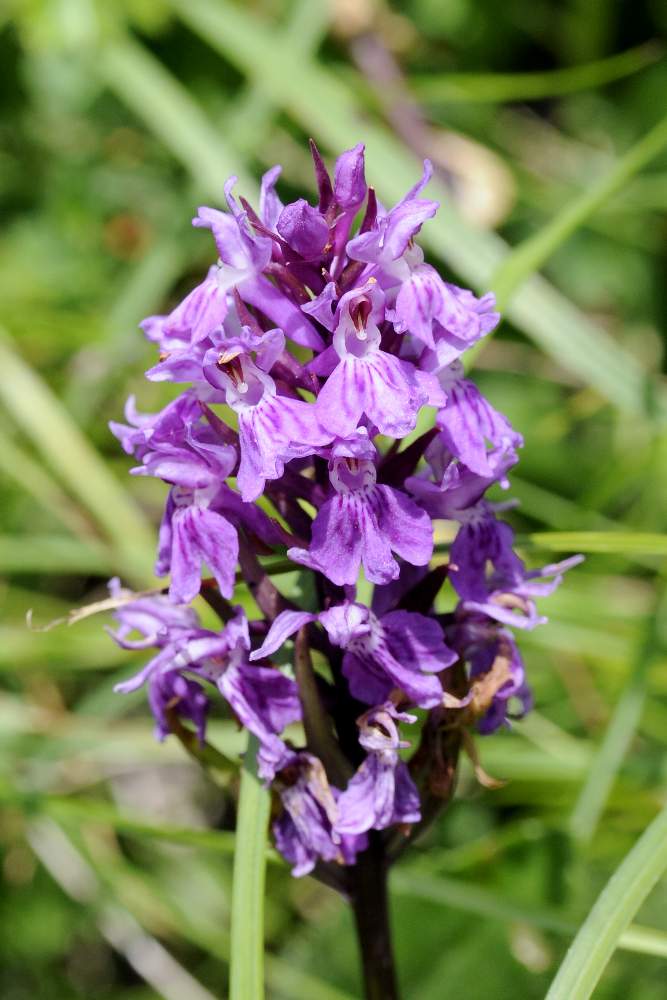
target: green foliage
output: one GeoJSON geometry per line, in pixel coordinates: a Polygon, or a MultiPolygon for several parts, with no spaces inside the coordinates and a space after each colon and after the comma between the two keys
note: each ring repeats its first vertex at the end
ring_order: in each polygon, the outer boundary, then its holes
{"type": "Polygon", "coordinates": [[[257,753],[260,745],[255,737],[250,736],[241,774],[238,815],[236,834],[237,843],[234,856],[234,875],[231,917],[230,968],[230,1000],[262,1000],[264,993],[264,906],[266,851],[266,832],[269,816],[270,794],[263,786],[257,774],[257,753]]]}
{"type": "MultiPolygon", "coordinates": [[[[164,496],[159,484],[127,476],[128,463],[106,429],[132,391],[145,411],[166,403],[169,389],[141,380],[153,354],[135,328],[142,316],[163,310],[193,284],[210,257],[208,242],[187,225],[201,199],[220,204],[225,176],[233,172],[252,199],[261,170],[281,160],[285,193],[312,188],[304,139],[312,134],[328,157],[361,139],[367,141],[369,172],[388,203],[413,183],[423,154],[437,162],[442,213],[423,233],[427,251],[451,279],[483,288],[493,280],[506,299],[506,323],[476,360],[476,379],[525,434],[526,446],[513,489],[522,506],[511,514],[527,560],[535,566],[561,552],[584,551],[588,560],[549,601],[550,626],[522,639],[538,710],[508,733],[477,742],[483,768],[508,782],[498,790],[482,789],[466,767],[451,810],[398,867],[393,878],[394,922],[404,994],[417,1000],[543,998],[578,927],[587,919],[549,996],[584,997],[594,987],[602,1000],[663,998],[667,932],[663,818],[650,827],[664,800],[667,705],[664,569],[667,546],[664,362],[667,172],[662,114],[667,68],[660,41],[667,23],[660,5],[586,4],[412,0],[397,5],[294,2],[38,0],[10,4],[0,24],[2,66],[0,291],[5,331],[0,342],[0,500],[4,517],[0,545],[0,840],[3,851],[0,901],[0,994],[5,997],[202,1000],[225,996],[231,968],[237,997],[260,996],[257,949],[267,801],[244,769],[238,868],[234,871],[237,775],[246,740],[228,717],[212,719],[208,775],[172,739],[156,745],[143,696],[113,696],[112,685],[142,662],[110,644],[96,618],[38,633],[25,626],[29,608],[37,627],[105,594],[105,581],[114,574],[139,587],[151,581],[154,531],[164,496]],[[370,30],[403,69],[405,83],[382,81],[363,43],[370,30]]],[[[264,917],[266,993],[277,1000],[349,1000],[360,995],[351,917],[341,899],[311,880],[294,881],[274,853],[268,850],[264,917]]],[[[301,573],[276,576],[285,594],[303,601],[301,573]]]]}
{"type": "Polygon", "coordinates": [[[647,829],[609,881],[580,930],[547,995],[548,1000],[588,1000],[596,986],[628,922],[667,868],[667,808],[665,808],[647,829]]]}

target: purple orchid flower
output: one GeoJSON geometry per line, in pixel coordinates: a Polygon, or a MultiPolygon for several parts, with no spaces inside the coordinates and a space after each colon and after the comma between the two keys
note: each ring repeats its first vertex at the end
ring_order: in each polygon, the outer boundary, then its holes
{"type": "Polygon", "coordinates": [[[447,404],[437,413],[436,426],[440,429],[440,444],[475,474],[486,478],[496,478],[500,467],[523,443],[523,437],[515,431],[507,419],[490,405],[473,383],[463,377],[463,366],[457,361],[449,365],[440,375],[441,385],[447,396],[447,404]]]}
{"type": "Polygon", "coordinates": [[[509,725],[510,718],[520,718],[532,708],[532,694],[526,681],[524,665],[514,637],[510,631],[491,618],[476,609],[470,609],[462,602],[456,611],[454,623],[444,629],[447,639],[468,667],[473,686],[471,703],[475,706],[474,683],[486,677],[494,669],[500,673],[489,702],[488,694],[484,700],[483,713],[477,724],[481,734],[489,734],[501,727],[509,725]]]}
{"type": "Polygon", "coordinates": [[[248,221],[247,214],[241,210],[232,194],[232,190],[238,180],[235,176],[226,181],[224,191],[230,212],[226,213],[206,207],[200,207],[192,225],[196,227],[210,229],[214,237],[219,257],[218,284],[227,291],[238,286],[262,272],[271,259],[271,239],[253,234],[248,221]]]}
{"type": "Polygon", "coordinates": [[[331,241],[333,248],[333,256],[329,273],[338,277],[345,259],[345,249],[355,215],[366,197],[368,189],[365,178],[365,146],[360,143],[344,153],[336,160],[333,188],[333,208],[337,214],[333,229],[331,241]]]}
{"type": "MultiPolygon", "coordinates": [[[[226,291],[236,287],[244,301],[260,309],[296,343],[317,350],[323,347],[322,339],[297,306],[262,275],[272,256],[272,241],[269,237],[253,235],[247,213],[241,210],[231,192],[236,182],[235,176],[225,184],[225,193],[230,213],[225,213],[209,208],[200,208],[198,215],[193,221],[194,226],[211,228],[220,257],[218,282],[226,291]]],[[[271,192],[269,181],[264,190],[264,212],[271,192]]],[[[275,206],[275,202],[271,200],[271,211],[275,206]]]]}
{"type": "Polygon", "coordinates": [[[202,562],[208,564],[224,597],[232,597],[235,579],[235,566],[238,556],[237,531],[216,507],[224,480],[231,474],[236,464],[236,452],[234,448],[215,439],[214,433],[203,428],[190,428],[182,445],[165,445],[144,454],[143,465],[132,470],[135,474],[155,476],[173,484],[167,502],[160,529],[156,575],[161,576],[171,573],[170,596],[175,603],[186,603],[194,598],[200,589],[202,562]]]}
{"type": "Polygon", "coordinates": [[[411,334],[434,353],[428,357],[427,369],[440,368],[459,358],[462,353],[495,328],[501,316],[493,311],[495,299],[491,292],[479,300],[468,290],[443,281],[434,268],[422,262],[411,268],[409,276],[401,285],[390,317],[397,332],[411,334]]]}
{"type": "MultiPolygon", "coordinates": [[[[200,620],[192,608],[175,604],[166,596],[154,595],[126,601],[113,612],[120,626],[114,631],[106,628],[114,641],[124,649],[137,650],[154,647],[160,651],[136,677],[116,686],[115,690],[125,693],[134,690],[148,680],[149,703],[155,719],[157,739],[162,740],[171,732],[166,711],[175,710],[180,717],[193,722],[200,741],[204,740],[209,700],[201,684],[191,678],[183,677],[178,668],[171,664],[172,644],[180,637],[185,637],[198,628],[200,620]],[[129,638],[134,633],[139,633],[142,638],[129,638]]],[[[121,587],[118,578],[109,581],[109,590],[112,597],[119,602],[132,594],[121,587]]]]}
{"type": "Polygon", "coordinates": [[[333,346],[339,359],[317,397],[317,410],[320,423],[340,437],[346,437],[354,432],[362,416],[366,415],[379,432],[394,437],[403,437],[414,428],[419,410],[424,404],[444,405],[446,399],[435,379],[412,365],[381,349],[381,336],[378,324],[384,321],[384,296],[376,281],[372,280],[364,286],[343,295],[338,304],[333,346]]]}
{"type": "Polygon", "coordinates": [[[424,260],[420,248],[414,248],[413,240],[423,223],[435,215],[439,204],[435,201],[418,198],[432,177],[432,167],[430,161],[425,159],[422,178],[393,209],[378,216],[375,227],[351,239],[347,246],[347,254],[352,259],[376,266],[370,272],[382,278],[384,287],[398,284],[410,274],[410,256],[419,261],[424,260]]]}
{"type": "Polygon", "coordinates": [[[496,518],[492,506],[485,501],[479,501],[476,505],[458,514],[461,526],[450,550],[450,580],[462,600],[480,607],[497,619],[520,628],[530,628],[547,620],[537,617],[533,600],[536,596],[547,596],[561,583],[563,573],[581,562],[582,556],[575,556],[562,562],[532,571],[527,571],[524,563],[513,550],[514,534],[510,526],[496,518]],[[533,582],[543,578],[543,583],[533,582]],[[547,576],[555,579],[546,581],[547,576]]]}
{"type": "Polygon", "coordinates": [[[359,143],[351,149],[341,154],[336,161],[334,174],[333,195],[336,208],[347,213],[355,213],[364,201],[368,190],[365,178],[365,148],[363,143],[359,143]]]}
{"type": "Polygon", "coordinates": [[[260,509],[244,502],[224,481],[236,467],[236,449],[222,441],[213,427],[186,417],[201,417],[202,410],[197,400],[185,394],[155,417],[139,417],[137,429],[116,425],[112,428],[129,450],[133,449],[144,464],[131,470],[134,474],[161,478],[172,486],[161,524],[156,572],[160,576],[172,573],[170,593],[174,602],[185,603],[199,592],[202,561],[208,565],[225,597],[231,597],[235,581],[234,568],[238,554],[237,530],[240,525],[268,544],[281,544],[289,536],[260,509]]]}
{"type": "Polygon", "coordinates": [[[375,464],[371,457],[375,450],[369,441],[365,430],[333,446],[329,463],[329,477],[335,491],[334,496],[322,505],[312,525],[312,539],[309,549],[293,548],[287,551],[290,559],[323,573],[338,586],[356,583],[361,563],[369,581],[382,584],[396,578],[400,568],[392,552],[414,565],[426,565],[431,557],[433,546],[433,533],[430,519],[407,495],[385,484],[378,484],[375,464]]]}
{"type": "Polygon", "coordinates": [[[359,741],[368,754],[338,799],[338,816],[336,828],[339,833],[360,834],[372,829],[381,830],[398,823],[416,823],[421,817],[419,794],[406,765],[399,757],[399,749],[410,747],[409,742],[400,740],[397,722],[413,723],[417,717],[398,711],[392,701],[367,711],[357,722],[360,732],[359,741]]]}
{"type": "Polygon", "coordinates": [[[137,650],[164,646],[169,636],[180,630],[185,631],[198,627],[199,619],[195,610],[187,606],[174,604],[166,595],[152,595],[137,598],[132,592],[122,587],[119,578],[115,577],[109,581],[108,587],[111,598],[119,603],[114,615],[119,624],[115,632],[107,627],[107,631],[122,649],[137,650]],[[134,632],[140,632],[142,639],[132,639],[128,637],[134,632]]]}
{"type": "Polygon", "coordinates": [[[276,230],[283,238],[304,260],[309,261],[317,260],[321,257],[325,247],[329,240],[329,226],[323,216],[304,199],[289,204],[282,211],[276,223],[276,230]]]}
{"type": "Polygon", "coordinates": [[[274,231],[279,217],[284,207],[275,189],[276,183],[282,171],[281,166],[274,166],[262,176],[260,192],[259,209],[259,217],[268,230],[274,231]]]}
{"type": "Polygon", "coordinates": [[[366,847],[366,837],[356,835],[341,835],[336,829],[338,810],[336,800],[338,790],[330,786],[321,762],[309,753],[290,753],[274,782],[283,806],[282,813],[274,823],[273,830],[278,849],[293,866],[292,873],[296,878],[311,872],[318,860],[338,862],[342,864],[354,864],[357,853],[366,847]]]}
{"type": "Polygon", "coordinates": [[[210,268],[206,278],[190,292],[182,302],[167,316],[153,316],[144,321],[142,325],[149,338],[158,342],[162,350],[168,351],[174,348],[197,343],[209,337],[213,332],[226,318],[230,305],[226,283],[220,266],[214,266],[210,268]]]}
{"type": "Polygon", "coordinates": [[[294,458],[307,456],[332,439],[332,435],[323,429],[318,420],[314,406],[300,398],[278,395],[275,381],[236,346],[222,352],[212,351],[205,357],[204,372],[211,384],[224,392],[227,405],[237,413],[241,457],[237,480],[243,499],[248,502],[254,500],[262,493],[266,481],[281,478],[286,463],[294,458]]]}
{"type": "Polygon", "coordinates": [[[455,662],[457,654],[445,645],[442,629],[434,619],[413,612],[393,611],[379,618],[363,604],[347,602],[315,615],[307,612],[284,611],[274,621],[261,647],[250,655],[251,660],[269,656],[304,624],[317,621],[324,627],[331,643],[344,649],[343,670],[353,696],[366,704],[376,705],[385,702],[394,690],[398,690],[411,702],[421,707],[433,707],[442,703],[442,686],[437,675],[455,662]]]}
{"type": "Polygon", "coordinates": [[[188,427],[200,419],[202,412],[199,400],[191,390],[182,394],[156,414],[142,414],[137,411],[135,396],[129,396],[125,406],[126,425],[112,421],[108,424],[111,431],[120,442],[125,452],[141,461],[147,453],[160,444],[182,441],[188,427]]]}
{"type": "Polygon", "coordinates": [[[151,382],[187,383],[178,397],[157,413],[140,413],[128,399],[125,422],[109,425],[126,452],[137,458],[133,474],[161,479],[170,487],[160,531],[156,573],[170,576],[168,595],[131,596],[112,580],[119,646],[152,651],[150,661],[118,691],[146,686],[158,737],[166,737],[178,716],[204,740],[209,703],[216,694],[259,743],[257,773],[275,789],[281,807],[273,826],[276,844],[298,876],[312,871],[355,896],[359,869],[343,876],[334,866],[351,865],[369,845],[380,856],[390,841],[376,831],[421,821],[419,795],[403,757],[400,724],[424,725],[416,762],[428,788],[439,782],[440,725],[474,727],[490,734],[530,707],[531,696],[513,630],[533,629],[545,621],[536,607],[580,557],[530,571],[514,549],[514,533],[499,515],[513,503],[490,503],[486,494],[493,485],[506,489],[523,438],[464,375],[460,356],[498,324],[495,300],[442,280],[414,239],[439,206],[423,194],[433,169],[425,160],[422,178],[388,211],[367,184],[363,143],[341,153],[331,174],[311,142],[318,203],[298,198],[284,205],[276,189],[281,167],[268,169],[261,181],[258,211],[233,193],[234,177],[224,186],[227,211],[201,207],[193,225],[211,230],[219,257],[202,280],[170,313],[148,317],[141,327],[161,353],[146,375],[151,382]],[[290,674],[265,661],[303,627],[312,647],[315,689],[301,692],[290,674]],[[239,566],[263,619],[250,625],[240,608],[228,619],[239,566]],[[459,524],[447,561],[430,567],[437,520],[459,524]],[[220,631],[205,629],[188,603],[199,593],[206,572],[204,595],[226,624],[220,631]],[[299,573],[306,610],[281,593],[285,556],[299,573]],[[301,720],[301,696],[308,707],[306,726],[287,729],[301,720]],[[427,406],[435,407],[434,426],[425,422],[427,406]],[[418,706],[420,722],[402,709],[418,706]]]}
{"type": "Polygon", "coordinates": [[[162,737],[168,734],[167,709],[175,707],[180,715],[197,723],[199,736],[203,740],[205,713],[203,709],[201,681],[207,681],[216,686],[241,723],[257,736],[265,752],[265,778],[270,781],[274,773],[267,764],[278,766],[286,750],[278,736],[287,726],[301,719],[301,708],[295,682],[275,668],[252,665],[248,660],[250,645],[247,619],[241,607],[236,609],[236,616],[218,633],[201,628],[196,614],[187,624],[181,619],[168,618],[159,632],[145,633],[138,645],[126,636],[131,629],[143,630],[152,618],[165,620],[164,598],[151,598],[154,607],[148,608],[146,598],[137,609],[132,602],[115,611],[122,627],[111,636],[125,648],[147,648],[149,638],[159,652],[136,675],[114,687],[119,693],[128,693],[148,683],[149,700],[162,737]],[[177,682],[183,676],[184,684],[177,682]]]}

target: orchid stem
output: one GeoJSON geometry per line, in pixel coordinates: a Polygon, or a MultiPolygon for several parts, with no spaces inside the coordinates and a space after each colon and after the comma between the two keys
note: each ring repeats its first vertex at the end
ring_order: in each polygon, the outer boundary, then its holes
{"type": "Polygon", "coordinates": [[[382,839],[378,832],[371,830],[369,834],[369,846],[359,857],[351,873],[351,896],[364,979],[364,993],[366,1000],[400,1000],[396,975],[391,934],[387,877],[388,866],[382,839]]]}

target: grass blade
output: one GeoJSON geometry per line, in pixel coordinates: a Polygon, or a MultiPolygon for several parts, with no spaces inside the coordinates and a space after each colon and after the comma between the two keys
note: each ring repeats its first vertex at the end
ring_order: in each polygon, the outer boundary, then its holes
{"type": "Polygon", "coordinates": [[[22,448],[4,431],[0,430],[0,467],[7,476],[12,478],[49,513],[56,517],[75,535],[89,538],[94,535],[93,526],[83,513],[79,510],[73,500],[66,494],[37,461],[22,448]]]}
{"type": "Polygon", "coordinates": [[[102,884],[95,871],[63,830],[51,820],[43,819],[32,824],[28,830],[27,838],[34,853],[64,893],[86,908],[101,935],[128,963],[131,968],[165,1000],[214,1000],[213,995],[198,982],[166,949],[156,938],[146,932],[128,910],[107,898],[102,884]]]}
{"type": "MultiPolygon", "coordinates": [[[[552,491],[513,474],[512,479],[512,495],[519,500],[522,512],[541,521],[546,525],[558,532],[565,531],[575,531],[580,532],[582,528],[600,531],[614,531],[620,528],[618,523],[593,509],[585,507],[552,491]]],[[[550,548],[548,541],[544,547],[550,548]]]]}
{"type": "Polygon", "coordinates": [[[308,998],[308,1000],[359,1000],[357,998],[328,983],[321,980],[297,967],[292,961],[274,956],[266,955],[267,977],[272,989],[271,996],[278,1000],[294,1000],[294,998],[308,998]]]}
{"type": "Polygon", "coordinates": [[[587,1000],[591,995],[616,947],[622,934],[645,899],[667,868],[667,806],[645,831],[608,882],[580,929],[561,966],[545,1000],[587,1000]]]}
{"type": "Polygon", "coordinates": [[[256,183],[240,169],[239,154],[229,149],[216,129],[211,126],[205,114],[182,85],[141,45],[128,38],[120,38],[108,43],[101,52],[98,68],[107,85],[137,116],[143,120],[188,169],[192,177],[202,190],[222,199],[224,181],[232,174],[236,174],[244,191],[255,192],[256,183]]]}
{"type": "Polygon", "coordinates": [[[120,288],[107,317],[103,367],[87,380],[84,393],[79,391],[74,373],[65,400],[68,407],[82,424],[91,422],[105,398],[109,398],[119,383],[119,374],[142,356],[143,346],[138,329],[140,319],[156,311],[164,301],[177,279],[186,268],[186,256],[183,246],[175,239],[164,238],[161,234],[160,240],[133,267],[126,281],[120,288]]]}
{"type": "MultiPolygon", "coordinates": [[[[506,924],[510,922],[521,922],[561,936],[575,935],[576,925],[572,918],[553,909],[532,906],[514,901],[484,887],[462,881],[405,869],[393,873],[391,879],[392,889],[400,895],[411,896],[477,915],[483,918],[501,921],[506,924]]],[[[628,951],[667,958],[667,934],[659,930],[638,925],[632,925],[622,932],[618,939],[618,946],[628,951]]]]}
{"type": "Polygon", "coordinates": [[[570,819],[570,830],[573,836],[582,843],[589,843],[592,839],[605,807],[613,785],[639,724],[646,696],[646,678],[648,669],[662,649],[660,628],[665,609],[665,586],[663,582],[655,601],[655,605],[645,624],[641,641],[628,680],[605,732],[603,740],[580,792],[570,819]]]}
{"type": "Polygon", "coordinates": [[[227,831],[180,827],[122,813],[106,802],[77,796],[65,796],[31,792],[25,793],[8,786],[0,785],[0,802],[20,807],[28,815],[36,813],[45,814],[58,821],[81,823],[98,823],[109,826],[122,833],[140,838],[156,839],[205,850],[210,850],[228,857],[234,852],[235,835],[227,831]]]}
{"type": "Polygon", "coordinates": [[[511,901],[486,888],[459,880],[434,876],[430,873],[412,872],[408,868],[391,873],[391,888],[401,895],[409,895],[488,918],[504,921],[522,921],[556,933],[567,934],[575,931],[572,922],[549,910],[535,908],[511,901]]]}
{"type": "MultiPolygon", "coordinates": [[[[257,136],[268,134],[275,115],[275,102],[252,80],[247,86],[245,92],[237,97],[225,123],[229,134],[233,136],[234,148],[243,154],[252,154],[256,150],[257,136]]],[[[296,0],[291,9],[282,34],[281,45],[284,41],[293,49],[298,49],[304,58],[314,55],[322,42],[333,16],[333,11],[328,3],[313,4],[311,0],[296,0]]]]}
{"type": "Polygon", "coordinates": [[[0,384],[0,399],[20,427],[33,441],[47,462],[83,503],[110,540],[119,566],[132,578],[144,581],[151,578],[148,572],[154,548],[153,532],[138,508],[109,471],[103,461],[44,381],[22,359],[14,349],[9,337],[0,333],[0,366],[4,374],[0,384]]]}
{"type": "Polygon", "coordinates": [[[36,535],[0,535],[0,573],[54,573],[95,574],[107,576],[114,571],[114,561],[102,545],[81,541],[64,536],[36,535]]]}
{"type": "Polygon", "coordinates": [[[554,552],[575,551],[586,553],[599,553],[630,556],[667,556],[667,535],[647,532],[632,532],[619,530],[602,532],[540,532],[528,534],[527,539],[532,545],[554,552]]]}
{"type": "Polygon", "coordinates": [[[629,180],[663,150],[667,144],[667,116],[664,116],[649,132],[619,159],[612,169],[568,204],[543,228],[518,246],[506,257],[493,275],[491,285],[496,293],[500,307],[504,308],[513,292],[533,273],[541,269],[546,261],[573,233],[629,180]]]}
{"type": "Polygon", "coordinates": [[[411,81],[412,90],[419,99],[429,104],[473,102],[499,103],[534,100],[562,96],[601,86],[630,75],[654,63],[662,54],[662,47],[651,42],[609,57],[581,65],[542,72],[508,73],[455,73],[433,74],[413,77],[411,81]]]}
{"type": "Polygon", "coordinates": [[[250,735],[242,769],[234,861],[231,922],[230,1000],[263,1000],[264,992],[263,962],[264,956],[264,893],[266,862],[266,835],[270,802],[269,793],[258,780],[256,759],[259,746],[256,737],[250,735]]]}

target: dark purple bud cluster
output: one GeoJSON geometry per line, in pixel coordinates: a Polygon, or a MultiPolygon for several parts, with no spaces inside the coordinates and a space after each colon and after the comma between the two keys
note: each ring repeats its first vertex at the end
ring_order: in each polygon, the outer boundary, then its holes
{"type": "Polygon", "coordinates": [[[219,257],[202,282],[169,315],[149,317],[141,326],[161,354],[148,379],[188,384],[182,394],[158,414],[142,415],[129,399],[125,424],[112,424],[113,432],[139,463],[132,473],[160,478],[170,487],[159,535],[156,573],[170,576],[168,594],[131,601],[119,607],[116,641],[126,649],[155,648],[153,660],[117,690],[129,691],[146,684],[160,739],[168,734],[176,717],[190,721],[203,741],[210,695],[216,687],[238,720],[260,741],[260,775],[275,791],[282,806],[274,825],[276,844],[300,876],[321,862],[353,863],[371,831],[420,822],[426,785],[436,787],[428,757],[443,726],[493,731],[530,707],[530,695],[513,632],[541,624],[534,600],[557,587],[563,571],[578,559],[530,572],[513,549],[513,533],[484,495],[495,482],[505,486],[523,439],[464,376],[460,356],[499,323],[492,294],[481,298],[442,279],[414,241],[422,225],[436,214],[437,203],[422,196],[432,169],[391,209],[384,209],[365,180],[362,144],[339,156],[332,181],[315,147],[313,153],[319,197],[317,207],[302,199],[284,206],[275,190],[279,167],[264,176],[257,210],[232,195],[234,178],[225,187],[229,212],[201,207],[193,224],[211,230],[219,257]],[[313,573],[313,606],[297,608],[272,584],[260,557],[279,554],[313,573]],[[329,677],[276,666],[269,659],[295,634],[308,663],[310,646],[329,661],[329,677]],[[220,632],[203,629],[190,603],[200,592],[204,566],[226,623],[220,632]],[[437,520],[458,524],[447,567],[430,568],[437,520]],[[250,623],[241,609],[230,607],[238,566],[264,617],[250,623]],[[400,726],[418,728],[413,708],[425,710],[420,747],[409,764],[398,753],[411,744],[401,737],[400,726]],[[323,724],[343,766],[334,768],[308,734],[319,730],[323,724]],[[370,606],[359,597],[360,573],[373,588],[370,606]],[[302,722],[306,739],[285,736],[286,727],[302,722]],[[422,409],[430,408],[431,420],[416,431],[422,409]],[[448,578],[452,607],[439,592],[448,578]]]}

